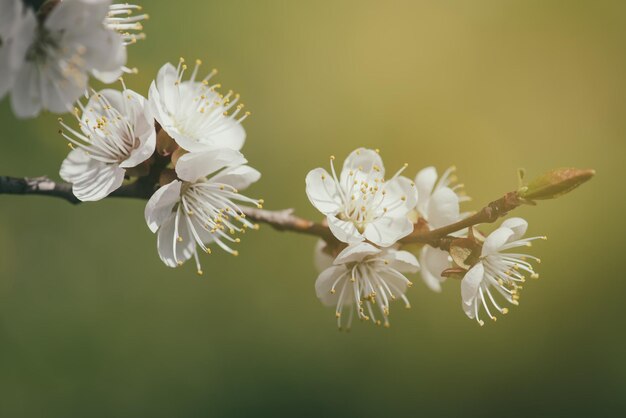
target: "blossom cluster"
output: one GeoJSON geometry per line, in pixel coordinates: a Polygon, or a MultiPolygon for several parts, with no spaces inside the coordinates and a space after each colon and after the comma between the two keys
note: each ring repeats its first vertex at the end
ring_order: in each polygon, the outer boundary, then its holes
{"type": "Polygon", "coordinates": [[[176,67],[168,63],[161,68],[151,86],[147,98],[125,87],[121,91],[109,89],[91,93],[86,104],[78,102],[74,114],[79,129],[74,128],[61,119],[61,133],[72,149],[62,165],[60,173],[62,178],[72,184],[74,196],[83,201],[97,201],[115,192],[130,178],[140,176],[148,179],[156,166],[158,179],[152,179],[160,186],[146,204],[145,219],[151,231],[156,233],[159,256],[168,267],[177,267],[193,257],[199,274],[203,274],[197,250],[210,254],[211,243],[236,256],[238,252],[232,247],[240,241],[236,234],[257,226],[246,219],[239,202],[261,206],[262,202],[239,193],[260,178],[260,173],[251,167],[241,152],[246,135],[241,123],[247,114],[239,115],[242,105],[236,105],[239,96],[219,94],[216,84],[208,83],[216,71],[211,71],[205,78],[197,79],[201,62],[197,60],[189,78],[185,80],[186,64],[182,58],[176,67]]]}
{"type": "Polygon", "coordinates": [[[403,176],[406,164],[388,179],[378,150],[359,148],[347,157],[340,172],[335,169],[334,156],[330,158],[330,173],[322,168],[311,170],[306,177],[306,192],[311,203],[326,217],[325,221],[339,244],[320,241],[315,250],[316,265],[320,272],[315,285],[317,296],[324,304],[335,307],[338,328],[349,328],[354,318],[389,327],[390,302],[400,298],[407,308],[411,307],[405,292],[413,284],[405,275],[419,271],[424,282],[432,291],[440,292],[447,277],[463,273],[461,278],[462,307],[467,316],[476,320],[483,326],[479,311],[484,309],[488,317],[495,320],[492,310],[505,314],[509,311],[498,304],[493,294],[498,294],[511,304],[517,306],[525,272],[532,277],[538,277],[528,259],[540,261],[532,256],[505,251],[522,246],[528,246],[534,238],[522,239],[528,224],[521,218],[510,218],[485,238],[475,231],[461,230],[452,237],[470,243],[478,252],[460,263],[451,256],[448,248],[438,248],[425,244],[418,248],[409,239],[415,228],[423,230],[442,228],[462,220],[467,214],[460,212],[460,204],[468,200],[453,174],[454,168],[449,168],[439,177],[435,167],[427,167],[418,172],[414,180],[403,176]]]}
{"type": "MultiPolygon", "coordinates": [[[[49,0],[35,12],[20,0],[0,0],[0,100],[10,92],[12,109],[18,117],[33,117],[45,110],[58,113],[71,112],[74,122],[69,123],[59,117],[60,133],[72,149],[61,165],[60,176],[72,186],[73,195],[81,201],[96,201],[133,190],[136,196],[149,198],[144,213],[148,228],[157,235],[157,250],[163,263],[174,268],[193,258],[199,275],[203,274],[199,253],[210,253],[215,246],[235,256],[240,233],[259,227],[246,218],[246,211],[262,208],[263,201],[240,193],[262,176],[247,161],[241,151],[247,137],[242,123],[249,115],[235,92],[220,93],[221,85],[213,81],[216,69],[202,75],[199,59],[190,69],[182,57],[176,65],[163,64],[145,96],[126,87],[121,75],[137,71],[126,67],[126,46],[144,38],[141,22],[148,18],[137,5],[113,3],[109,0],[49,0]],[[89,87],[90,75],[109,85],[119,78],[122,89],[108,88],[98,91],[89,87]]],[[[335,156],[330,156],[330,171],[318,167],[306,175],[306,193],[311,203],[323,214],[330,234],[318,242],[314,255],[319,274],[315,286],[318,298],[326,305],[334,306],[338,328],[349,328],[354,318],[388,327],[391,303],[399,298],[408,309],[410,305],[406,292],[413,284],[407,276],[419,272],[428,289],[441,293],[443,282],[449,277],[461,279],[462,308],[466,315],[483,326],[481,315],[496,320],[495,312],[506,314],[508,310],[499,299],[517,306],[525,277],[538,278],[531,263],[540,259],[511,250],[526,246],[539,237],[523,238],[529,225],[521,218],[509,218],[487,236],[461,221],[470,214],[460,211],[461,204],[468,200],[450,167],[440,176],[434,167],[423,168],[413,179],[404,176],[407,164],[388,176],[378,150],[359,148],[348,155],[340,171],[335,168],[335,156]],[[438,232],[445,228],[444,240],[420,242],[414,233],[438,232]]],[[[521,199],[545,199],[567,192],[592,176],[593,171],[564,173],[562,169],[519,190],[521,199]]]]}
{"type": "Polygon", "coordinates": [[[70,112],[75,102],[87,89],[90,75],[107,84],[115,81],[124,73],[137,71],[126,67],[127,56],[126,46],[144,38],[142,23],[149,16],[139,13],[142,7],[130,4],[112,4],[110,0],[76,0],[48,1],[37,12],[26,6],[22,0],[0,0],[0,91],[0,99],[10,91],[12,109],[18,117],[26,118],[35,117],[43,110],[59,113],[70,112]]]}

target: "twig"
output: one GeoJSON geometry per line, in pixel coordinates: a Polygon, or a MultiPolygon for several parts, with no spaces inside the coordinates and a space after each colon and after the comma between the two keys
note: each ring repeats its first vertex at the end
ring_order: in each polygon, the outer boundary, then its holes
{"type": "MultiPolygon", "coordinates": [[[[420,243],[446,249],[449,243],[448,235],[463,229],[482,223],[491,223],[524,203],[517,192],[511,192],[492,202],[473,215],[458,222],[438,229],[428,230],[425,224],[418,222],[413,233],[401,240],[402,243],[420,243]]],[[[242,207],[243,211],[250,221],[267,224],[280,231],[290,231],[319,237],[330,243],[336,241],[326,224],[316,222],[299,217],[293,214],[293,209],[288,209],[273,211],[249,207],[242,207]]],[[[82,203],[74,196],[70,183],[56,182],[47,177],[21,178],[0,176],[0,194],[52,196],[63,199],[73,204],[82,203]]],[[[112,193],[109,197],[116,197],[149,199],[154,191],[154,187],[158,180],[158,175],[168,160],[164,159],[155,161],[149,174],[132,183],[123,186],[112,193]]]]}

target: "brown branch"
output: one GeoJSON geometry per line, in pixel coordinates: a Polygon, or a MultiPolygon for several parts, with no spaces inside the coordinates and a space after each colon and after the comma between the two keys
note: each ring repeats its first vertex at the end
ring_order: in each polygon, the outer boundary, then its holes
{"type": "Polygon", "coordinates": [[[474,214],[455,223],[433,230],[428,230],[424,228],[419,228],[419,222],[413,233],[402,239],[401,242],[406,243],[421,243],[444,249],[448,246],[449,240],[445,239],[448,235],[472,226],[484,223],[492,223],[510,212],[521,205],[528,202],[520,197],[518,191],[514,191],[506,194],[502,197],[490,203],[482,209],[474,214]]]}
{"type": "MultiPolygon", "coordinates": [[[[456,223],[434,230],[428,230],[423,223],[418,223],[413,233],[400,241],[403,243],[420,243],[445,248],[448,241],[446,237],[452,233],[477,224],[493,222],[523,203],[516,192],[512,192],[491,203],[475,214],[456,223]]],[[[250,221],[267,224],[280,231],[290,231],[319,237],[329,242],[336,241],[328,227],[325,223],[319,223],[299,217],[293,214],[293,209],[287,209],[274,211],[248,207],[241,207],[244,213],[250,221]]],[[[0,180],[0,194],[52,196],[63,199],[73,204],[82,203],[73,195],[71,184],[63,182],[56,182],[45,176],[32,178],[21,178],[2,176],[0,180]]],[[[123,186],[108,196],[115,197],[149,199],[154,191],[154,186],[157,182],[156,174],[162,171],[158,160],[153,166],[149,175],[129,184],[123,186]]]]}
{"type": "MultiPolygon", "coordinates": [[[[427,223],[420,219],[411,234],[399,241],[404,244],[415,243],[426,244],[447,250],[453,238],[450,234],[478,224],[494,222],[519,206],[526,203],[534,203],[531,199],[547,199],[559,196],[577,187],[595,175],[594,170],[559,169],[551,171],[517,191],[510,192],[489,204],[474,214],[460,221],[438,229],[429,230],[427,223]]],[[[243,206],[242,210],[249,220],[258,223],[265,223],[280,231],[290,231],[320,237],[333,246],[337,248],[341,245],[324,222],[318,223],[295,216],[292,209],[273,211],[243,206]]],[[[74,195],[70,184],[63,182],[55,182],[47,177],[21,178],[1,176],[0,181],[0,194],[51,196],[64,199],[73,204],[81,203],[74,195]]],[[[154,192],[159,181],[159,177],[169,162],[170,158],[155,154],[149,162],[150,168],[147,175],[140,178],[134,182],[123,186],[112,193],[110,197],[149,199],[154,192]]]]}

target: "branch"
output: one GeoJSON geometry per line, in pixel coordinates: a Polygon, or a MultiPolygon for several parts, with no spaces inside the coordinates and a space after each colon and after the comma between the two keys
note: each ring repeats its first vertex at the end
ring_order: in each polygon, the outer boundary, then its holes
{"type": "MultiPolygon", "coordinates": [[[[534,200],[552,199],[570,191],[592,178],[596,174],[594,170],[559,169],[550,171],[519,190],[510,192],[489,204],[474,214],[462,220],[438,229],[429,230],[427,223],[421,218],[416,224],[413,232],[399,241],[405,244],[413,243],[426,244],[448,251],[451,240],[450,234],[483,223],[492,223],[523,204],[534,204],[534,200]]],[[[265,223],[280,231],[290,231],[320,237],[330,244],[340,245],[325,223],[319,223],[295,216],[292,209],[272,211],[242,206],[243,213],[253,222],[265,223]]],[[[0,176],[0,194],[51,196],[64,199],[73,204],[82,203],[74,196],[70,183],[55,182],[47,177],[21,178],[0,176]]],[[[170,159],[156,154],[150,162],[150,169],[147,175],[114,191],[109,197],[149,199],[153,195],[160,176],[170,159]]]]}

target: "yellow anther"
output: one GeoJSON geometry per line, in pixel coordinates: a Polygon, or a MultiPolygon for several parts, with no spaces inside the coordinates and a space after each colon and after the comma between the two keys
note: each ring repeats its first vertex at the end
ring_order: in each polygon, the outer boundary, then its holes
{"type": "Polygon", "coordinates": [[[201,270],[199,270],[198,269],[197,274],[201,276],[202,274],[203,276],[203,271],[201,270]]]}

